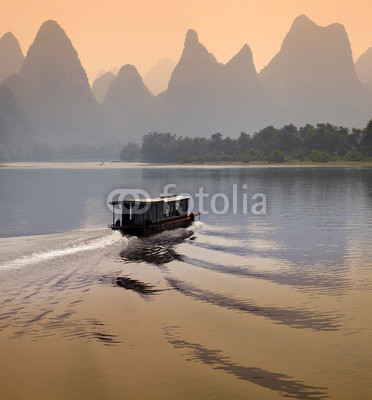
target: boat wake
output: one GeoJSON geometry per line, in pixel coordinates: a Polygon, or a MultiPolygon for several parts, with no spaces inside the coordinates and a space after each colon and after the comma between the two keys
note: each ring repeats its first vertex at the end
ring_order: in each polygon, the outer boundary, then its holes
{"type": "Polygon", "coordinates": [[[124,237],[118,232],[114,232],[102,237],[88,237],[83,239],[71,241],[64,245],[64,246],[46,250],[33,252],[25,256],[6,260],[5,263],[0,264],[0,270],[18,269],[22,267],[39,263],[45,261],[49,261],[80,253],[102,249],[113,245],[127,243],[128,239],[124,237]]]}

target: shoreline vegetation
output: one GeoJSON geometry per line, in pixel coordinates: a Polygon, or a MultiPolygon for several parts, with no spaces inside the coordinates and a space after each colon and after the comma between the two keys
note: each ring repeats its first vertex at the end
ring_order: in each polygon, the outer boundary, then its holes
{"type": "Polygon", "coordinates": [[[329,164],[372,163],[372,119],[364,129],[350,129],[332,125],[328,123],[314,126],[308,124],[299,128],[291,124],[278,129],[271,126],[267,127],[252,135],[242,132],[238,138],[224,137],[219,131],[209,138],[203,137],[178,137],[174,134],[153,132],[143,136],[142,147],[135,143],[127,143],[120,152],[120,160],[125,161],[138,161],[167,164],[270,164],[329,164]]]}
{"type": "Polygon", "coordinates": [[[249,163],[237,162],[224,162],[192,163],[149,163],[134,161],[131,162],[123,161],[113,163],[107,162],[104,163],[96,161],[84,161],[78,160],[62,161],[55,162],[12,162],[0,164],[0,169],[115,169],[138,168],[160,168],[183,167],[187,168],[200,167],[253,167],[265,167],[269,168],[274,167],[325,167],[372,167],[372,161],[333,161],[322,163],[317,163],[308,161],[300,162],[292,161],[281,163],[271,163],[263,161],[258,161],[249,163]]]}
{"type": "Polygon", "coordinates": [[[102,167],[122,168],[126,166],[121,163],[127,163],[131,166],[188,165],[210,165],[214,166],[255,165],[315,166],[319,165],[336,166],[372,166],[372,119],[364,129],[350,129],[329,124],[308,125],[298,128],[292,124],[279,128],[269,126],[252,135],[242,132],[238,138],[224,137],[222,133],[217,132],[209,138],[203,137],[184,137],[169,133],[163,133],[153,132],[143,136],[141,146],[136,143],[127,143],[120,152],[120,162],[116,158],[118,145],[110,150],[105,147],[102,153],[97,147],[94,152],[87,152],[83,158],[78,152],[46,151],[43,157],[36,157],[15,160],[1,159],[0,168],[27,168],[26,164],[31,168],[63,168],[64,163],[71,168],[79,168],[78,164],[88,168],[92,167],[96,164],[102,167]]]}

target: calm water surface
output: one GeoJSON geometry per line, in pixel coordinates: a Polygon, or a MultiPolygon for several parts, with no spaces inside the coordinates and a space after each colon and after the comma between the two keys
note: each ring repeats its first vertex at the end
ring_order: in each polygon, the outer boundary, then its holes
{"type": "MultiPolygon", "coordinates": [[[[0,397],[6,399],[124,399],[227,399],[368,399],[372,390],[372,200],[372,168],[260,167],[206,167],[202,168],[154,168],[69,170],[65,169],[0,169],[0,397]],[[106,204],[107,193],[116,188],[142,188],[157,196],[166,184],[176,184],[175,192],[195,193],[201,186],[209,196],[204,202],[205,214],[192,227],[144,238],[124,237],[105,228],[112,218],[106,204]],[[243,214],[245,194],[248,200],[248,211],[255,202],[251,196],[262,192],[267,198],[267,215],[243,214]],[[227,194],[231,207],[226,214],[212,214],[210,197],[219,192],[227,194]],[[236,213],[232,208],[235,184],[237,193],[236,213]]],[[[220,197],[216,208],[224,208],[220,197]]]]}

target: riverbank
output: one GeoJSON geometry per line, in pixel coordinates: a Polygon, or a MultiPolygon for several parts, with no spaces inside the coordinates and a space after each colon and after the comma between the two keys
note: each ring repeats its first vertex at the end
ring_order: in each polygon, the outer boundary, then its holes
{"type": "Polygon", "coordinates": [[[332,161],[328,162],[320,163],[309,161],[292,161],[280,163],[269,162],[265,161],[254,161],[247,163],[238,161],[234,162],[221,162],[193,163],[177,163],[171,165],[192,166],[201,166],[208,165],[219,166],[217,165],[226,166],[282,166],[292,166],[296,167],[301,166],[315,166],[319,167],[326,166],[354,166],[359,167],[372,166],[372,161],[332,161]]]}
{"type": "Polygon", "coordinates": [[[151,164],[138,162],[108,162],[86,161],[58,161],[56,162],[12,162],[0,164],[0,168],[13,169],[116,169],[133,168],[137,168],[151,166],[151,164]]]}
{"type": "Polygon", "coordinates": [[[13,162],[0,164],[0,168],[13,169],[115,169],[138,168],[161,168],[182,167],[186,168],[203,167],[205,168],[218,166],[223,167],[372,167],[372,161],[357,162],[347,161],[337,161],[322,163],[318,163],[307,161],[300,162],[296,161],[281,163],[271,163],[263,161],[256,161],[248,163],[238,162],[221,162],[199,163],[155,163],[133,162],[105,162],[83,161],[60,161],[56,162],[13,162]]]}

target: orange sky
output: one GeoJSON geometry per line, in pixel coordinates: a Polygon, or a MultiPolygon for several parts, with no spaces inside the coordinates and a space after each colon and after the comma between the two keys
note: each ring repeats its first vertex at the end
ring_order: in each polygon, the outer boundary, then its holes
{"type": "Polygon", "coordinates": [[[98,69],[119,66],[129,63],[136,65],[140,73],[144,73],[161,58],[168,57],[177,61],[182,50],[185,34],[188,28],[193,28],[198,32],[200,41],[222,62],[227,62],[246,42],[251,46],[256,67],[259,71],[275,55],[294,18],[300,14],[305,14],[319,25],[327,25],[336,21],[344,24],[348,32],[355,59],[372,45],[372,0],[200,0],[105,0],[0,0],[0,35],[11,30],[20,41],[22,49],[26,52],[42,22],[48,19],[56,19],[71,39],[90,78],[94,77],[98,69]]]}

